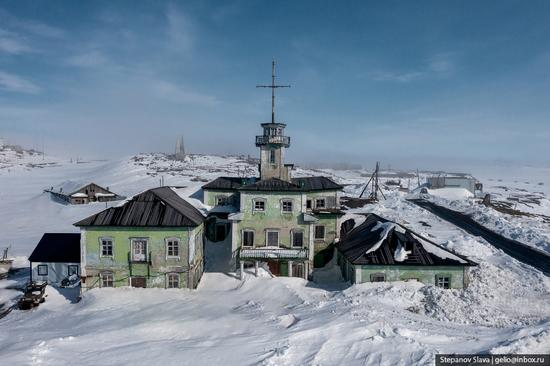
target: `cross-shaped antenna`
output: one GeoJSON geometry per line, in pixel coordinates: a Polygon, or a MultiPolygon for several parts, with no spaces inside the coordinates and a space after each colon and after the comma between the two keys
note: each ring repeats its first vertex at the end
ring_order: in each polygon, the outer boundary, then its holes
{"type": "Polygon", "coordinates": [[[275,71],[275,61],[273,58],[272,65],[272,84],[270,85],[258,85],[255,87],[260,88],[271,88],[272,90],[272,123],[275,123],[275,89],[278,88],[290,88],[290,85],[276,85],[275,82],[275,76],[276,78],[275,71]]]}

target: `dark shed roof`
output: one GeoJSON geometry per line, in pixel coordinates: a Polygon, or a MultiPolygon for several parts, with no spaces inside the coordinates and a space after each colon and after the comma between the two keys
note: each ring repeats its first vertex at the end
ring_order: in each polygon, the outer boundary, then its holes
{"type": "Polygon", "coordinates": [[[192,227],[200,225],[204,220],[202,213],[184,199],[179,196],[171,187],[159,187],[144,192],[134,197],[121,206],[109,208],[74,224],[76,226],[126,226],[149,227],[181,227],[188,226],[192,227]]]}
{"type": "Polygon", "coordinates": [[[369,214],[363,223],[347,232],[350,226],[348,222],[343,222],[342,240],[336,244],[337,248],[350,263],[360,265],[438,265],[461,266],[471,266],[476,264],[465,257],[444,248],[394,222],[385,219],[374,214],[369,214]],[[378,248],[368,253],[381,239],[383,228],[373,229],[380,223],[393,223],[401,230],[391,229],[386,237],[378,248]],[[399,262],[395,258],[396,250],[400,244],[406,250],[410,252],[405,260],[399,262]]]}
{"type": "Polygon", "coordinates": [[[220,177],[202,187],[203,189],[218,190],[242,190],[265,191],[306,191],[340,190],[344,188],[327,177],[321,176],[317,177],[308,177],[292,178],[291,183],[277,178],[273,178],[261,180],[255,177],[248,178],[230,177],[220,177]]]}
{"type": "Polygon", "coordinates": [[[29,262],[53,262],[76,263],[80,263],[80,233],[45,233],[33,251],[29,258],[29,262]]]}

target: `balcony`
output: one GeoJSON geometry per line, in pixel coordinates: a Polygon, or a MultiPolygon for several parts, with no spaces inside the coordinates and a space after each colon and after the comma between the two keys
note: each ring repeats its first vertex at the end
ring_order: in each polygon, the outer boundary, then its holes
{"type": "Polygon", "coordinates": [[[260,146],[270,144],[281,144],[285,146],[283,147],[289,147],[290,143],[290,137],[288,136],[282,136],[278,135],[272,136],[259,135],[261,136],[256,136],[256,146],[260,146]]]}
{"type": "Polygon", "coordinates": [[[288,260],[297,259],[308,259],[308,249],[304,248],[294,248],[290,249],[288,248],[266,247],[260,248],[241,248],[239,255],[240,259],[290,259],[288,260]]]}

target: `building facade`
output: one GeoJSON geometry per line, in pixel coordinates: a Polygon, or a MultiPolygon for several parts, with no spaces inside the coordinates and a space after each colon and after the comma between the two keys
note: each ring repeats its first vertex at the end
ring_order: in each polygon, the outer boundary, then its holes
{"type": "Polygon", "coordinates": [[[87,204],[93,202],[105,202],[121,200],[125,198],[110,191],[108,187],[105,188],[94,183],[93,182],[83,186],[74,184],[73,182],[65,182],[67,183],[57,188],[52,187],[45,191],[51,194],[53,198],[64,203],[73,204],[87,204]]]}
{"type": "Polygon", "coordinates": [[[30,277],[31,281],[42,281],[54,285],[59,286],[63,280],[68,278],[73,275],[80,276],[81,270],[80,233],[45,233],[29,257],[30,267],[30,277]]]}
{"type": "Polygon", "coordinates": [[[82,274],[82,288],[127,286],[138,287],[182,288],[196,288],[204,270],[204,246],[203,242],[204,226],[204,215],[179,195],[175,187],[158,187],[144,192],[134,197],[123,205],[118,207],[112,207],[76,223],[81,230],[82,274]]]}

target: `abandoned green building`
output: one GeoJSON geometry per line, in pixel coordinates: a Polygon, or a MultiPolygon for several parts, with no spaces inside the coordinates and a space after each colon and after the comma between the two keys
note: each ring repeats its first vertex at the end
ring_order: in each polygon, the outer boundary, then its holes
{"type": "Polygon", "coordinates": [[[478,265],[459,254],[450,251],[413,232],[401,225],[385,219],[374,214],[368,214],[363,222],[358,225],[351,219],[343,223],[342,238],[336,245],[338,262],[344,279],[354,283],[414,280],[444,288],[465,288],[468,282],[467,271],[468,267],[478,265]]]}
{"type": "Polygon", "coordinates": [[[144,192],[135,196],[120,206],[109,208],[74,224],[81,229],[80,241],[81,249],[81,276],[82,288],[130,286],[135,287],[196,288],[203,272],[204,264],[203,226],[204,218],[203,214],[178,194],[178,187],[159,187],[144,192]]]}
{"type": "MultiPolygon", "coordinates": [[[[260,151],[259,177],[242,178],[236,177],[221,177],[203,186],[204,204],[215,207],[210,212],[208,230],[213,232],[212,236],[221,239],[227,236],[231,246],[233,265],[240,264],[241,276],[246,265],[253,265],[257,268],[260,262],[266,262],[272,274],[277,275],[307,278],[315,266],[324,266],[326,253],[333,253],[332,245],[339,237],[339,219],[344,213],[340,210],[339,193],[343,187],[325,176],[291,178],[292,164],[284,164],[285,149],[290,146],[290,137],[284,135],[285,124],[275,120],[274,105],[273,103],[271,123],[262,123],[263,134],[256,137],[255,142],[260,151]]],[[[276,89],[273,73],[271,89],[276,89]]]]}

